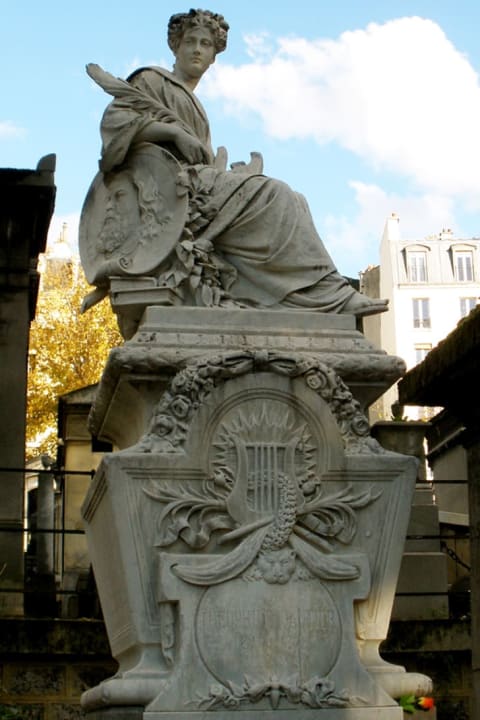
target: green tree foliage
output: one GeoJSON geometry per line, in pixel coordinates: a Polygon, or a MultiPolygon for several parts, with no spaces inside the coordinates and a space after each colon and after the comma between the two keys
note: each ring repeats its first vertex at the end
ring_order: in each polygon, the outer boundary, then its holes
{"type": "Polygon", "coordinates": [[[103,301],[82,316],[80,309],[82,300],[91,289],[87,283],[77,261],[53,258],[45,256],[35,319],[32,323],[30,334],[27,409],[26,452],[27,460],[41,453],[48,453],[55,458],[56,450],[58,396],[97,382],[100,378],[110,349],[122,342],[108,299],[103,301]]]}

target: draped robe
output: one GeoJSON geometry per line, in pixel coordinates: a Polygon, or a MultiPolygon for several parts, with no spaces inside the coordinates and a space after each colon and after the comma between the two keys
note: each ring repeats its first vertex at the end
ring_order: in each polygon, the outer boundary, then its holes
{"type": "Polygon", "coordinates": [[[207,116],[197,97],[173,74],[161,68],[151,67],[138,70],[127,81],[152,100],[152,108],[125,97],[114,99],[106,109],[101,125],[102,143],[101,171],[108,172],[122,163],[127,153],[133,149],[140,133],[153,121],[173,123],[198,139],[205,149],[205,164],[190,166],[175,146],[165,143],[164,147],[174,154],[184,169],[190,196],[202,196],[201,211],[207,221],[197,235],[212,242],[216,252],[237,271],[229,275],[227,291],[233,299],[252,306],[270,308],[286,307],[339,313],[355,292],[351,285],[338,273],[315,228],[305,199],[282,182],[262,175],[223,170],[215,167],[207,116]]]}

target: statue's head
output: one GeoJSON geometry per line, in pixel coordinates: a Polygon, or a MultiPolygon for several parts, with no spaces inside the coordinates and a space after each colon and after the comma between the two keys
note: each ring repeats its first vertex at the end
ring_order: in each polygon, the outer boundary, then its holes
{"type": "Polygon", "coordinates": [[[168,26],[168,44],[173,53],[176,54],[182,38],[186,30],[198,28],[205,28],[211,31],[216,55],[225,50],[227,42],[227,37],[229,26],[222,15],[205,10],[197,9],[192,9],[187,13],[181,13],[173,15],[170,19],[168,26]]]}

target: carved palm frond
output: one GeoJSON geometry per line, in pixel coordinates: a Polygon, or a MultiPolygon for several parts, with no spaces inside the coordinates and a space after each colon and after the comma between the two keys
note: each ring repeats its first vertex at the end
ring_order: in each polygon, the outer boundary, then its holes
{"type": "Polygon", "coordinates": [[[106,71],[97,64],[93,63],[89,63],[86,67],[87,74],[107,93],[119,100],[128,103],[128,106],[140,112],[154,112],[156,117],[166,122],[171,121],[177,121],[177,117],[170,112],[159,102],[157,102],[151,97],[126,81],[116,77],[106,71]]]}

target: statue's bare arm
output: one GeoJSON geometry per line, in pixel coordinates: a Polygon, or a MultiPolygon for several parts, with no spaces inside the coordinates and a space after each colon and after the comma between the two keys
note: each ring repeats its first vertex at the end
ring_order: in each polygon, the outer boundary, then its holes
{"type": "Polygon", "coordinates": [[[197,164],[208,162],[208,154],[203,144],[195,137],[176,125],[159,121],[153,121],[139,132],[135,140],[138,142],[151,142],[161,144],[166,142],[175,144],[181,154],[189,164],[197,164]]]}

